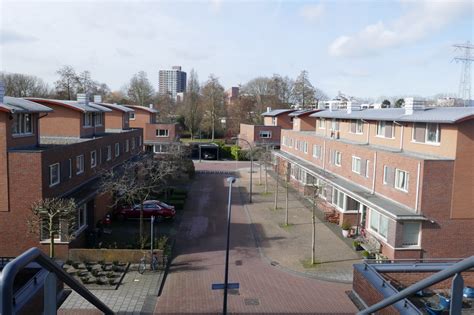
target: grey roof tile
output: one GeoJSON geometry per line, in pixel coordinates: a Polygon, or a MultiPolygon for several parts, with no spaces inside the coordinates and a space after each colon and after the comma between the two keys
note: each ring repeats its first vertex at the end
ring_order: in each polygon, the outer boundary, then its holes
{"type": "Polygon", "coordinates": [[[147,111],[151,113],[158,113],[159,111],[157,109],[151,108],[145,106],[133,105],[124,105],[127,107],[134,109],[139,109],[147,111]]]}
{"type": "Polygon", "coordinates": [[[95,103],[105,107],[106,107],[110,109],[113,109],[124,112],[134,112],[134,109],[130,108],[126,106],[117,104],[103,103],[95,103]]]}
{"type": "Polygon", "coordinates": [[[262,116],[273,117],[286,113],[290,112],[294,112],[296,110],[292,109],[277,109],[267,112],[265,112],[261,114],[262,116]]]}
{"type": "Polygon", "coordinates": [[[5,109],[13,113],[31,113],[48,112],[52,112],[53,110],[46,106],[30,101],[20,98],[5,96],[4,99],[3,104],[0,104],[0,107],[5,109]]]}

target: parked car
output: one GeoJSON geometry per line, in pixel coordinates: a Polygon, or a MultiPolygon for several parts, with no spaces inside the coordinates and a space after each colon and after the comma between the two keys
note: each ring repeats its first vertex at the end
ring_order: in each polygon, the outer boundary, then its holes
{"type": "MultiPolygon", "coordinates": [[[[164,219],[173,219],[176,214],[175,207],[167,204],[158,200],[146,200],[143,205],[143,218],[151,218],[151,216],[155,216],[157,220],[164,219]]],[[[134,204],[136,205],[121,207],[115,212],[117,219],[121,220],[131,218],[140,218],[140,204],[134,204]]]]}

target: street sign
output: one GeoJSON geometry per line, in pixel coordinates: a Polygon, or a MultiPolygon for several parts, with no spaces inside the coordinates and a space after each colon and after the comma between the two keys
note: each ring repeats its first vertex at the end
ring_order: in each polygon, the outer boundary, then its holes
{"type": "MultiPolygon", "coordinates": [[[[212,290],[223,290],[225,286],[225,284],[223,283],[215,283],[213,284],[212,285],[212,290]]],[[[240,286],[239,283],[228,283],[227,285],[227,289],[239,289],[240,286]]]]}

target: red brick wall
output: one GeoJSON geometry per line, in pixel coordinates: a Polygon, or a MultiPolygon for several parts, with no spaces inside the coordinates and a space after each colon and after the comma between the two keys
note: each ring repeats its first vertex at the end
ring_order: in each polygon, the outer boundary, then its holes
{"type": "Polygon", "coordinates": [[[289,116],[289,112],[276,116],[276,125],[281,127],[283,129],[292,129],[293,126],[292,121],[292,117],[289,116]]]}
{"type": "Polygon", "coordinates": [[[126,113],[116,110],[112,110],[112,112],[109,112],[105,113],[105,128],[110,129],[127,129],[129,128],[128,123],[128,113],[126,113]]]}
{"type": "MultiPolygon", "coordinates": [[[[407,287],[428,277],[436,273],[437,272],[385,272],[380,274],[386,279],[392,281],[392,284],[399,285],[407,287]]],[[[464,286],[474,286],[474,271],[467,271],[462,273],[464,281],[464,286]]],[[[452,277],[430,287],[429,288],[430,290],[439,289],[450,289],[452,282],[452,277]]]]}
{"type": "MultiPolygon", "coordinates": [[[[9,206],[8,193],[8,168],[7,145],[7,140],[6,136],[1,136],[0,139],[0,212],[7,211],[9,206]]],[[[0,135],[7,135],[7,125],[8,115],[0,111],[0,135]]]]}
{"type": "Polygon", "coordinates": [[[167,143],[175,141],[177,134],[178,125],[176,124],[161,124],[159,123],[155,124],[151,124],[147,123],[144,127],[144,140],[150,142],[165,142],[167,143]],[[168,130],[168,137],[158,137],[157,138],[156,133],[158,129],[163,129],[168,130]]]}
{"type": "Polygon", "coordinates": [[[135,119],[129,121],[130,127],[135,128],[145,128],[145,125],[153,122],[152,117],[153,114],[145,110],[138,108],[134,107],[135,113],[135,119]]]}

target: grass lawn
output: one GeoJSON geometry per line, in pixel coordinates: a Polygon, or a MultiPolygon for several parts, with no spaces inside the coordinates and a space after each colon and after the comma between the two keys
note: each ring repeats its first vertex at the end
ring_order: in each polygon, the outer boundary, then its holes
{"type": "Polygon", "coordinates": [[[219,140],[224,141],[224,139],[216,139],[212,140],[210,139],[202,139],[194,138],[196,139],[186,138],[180,138],[181,142],[186,143],[200,142],[201,143],[209,143],[214,141],[218,141],[219,140]]]}

